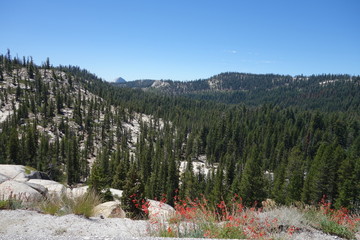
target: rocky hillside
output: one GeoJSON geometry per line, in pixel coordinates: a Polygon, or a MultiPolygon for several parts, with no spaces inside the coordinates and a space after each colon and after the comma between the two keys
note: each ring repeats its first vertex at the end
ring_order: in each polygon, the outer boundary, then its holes
{"type": "MultiPolygon", "coordinates": [[[[150,95],[145,96],[140,92],[131,90],[115,88],[88,72],[77,67],[67,66],[52,67],[48,61],[42,66],[37,66],[33,63],[31,58],[21,60],[1,55],[0,60],[0,143],[0,163],[7,164],[22,164],[35,168],[48,174],[52,180],[64,182],[69,186],[81,183],[91,183],[99,188],[114,187],[121,189],[125,187],[126,176],[128,171],[133,164],[141,164],[141,174],[149,178],[154,173],[153,183],[166,176],[157,174],[168,168],[171,160],[174,179],[173,190],[177,189],[180,176],[186,169],[186,161],[184,153],[187,136],[182,133],[168,120],[164,121],[162,116],[166,117],[171,106],[164,107],[161,102],[169,102],[165,99],[159,99],[150,95]],[[162,154],[168,154],[172,149],[175,142],[181,147],[177,150],[179,157],[175,163],[174,154],[171,159],[162,159],[162,154]],[[172,145],[164,144],[165,141],[173,141],[172,145]],[[159,161],[161,165],[154,165],[155,159],[159,161]],[[101,176],[97,176],[99,168],[101,176]],[[96,170],[91,171],[94,165],[96,170]],[[165,114],[161,113],[160,107],[165,114]]],[[[211,167],[206,165],[206,156],[194,157],[199,160],[204,171],[209,174],[211,167]]],[[[154,188],[164,188],[165,186],[153,185],[154,188]]],[[[194,173],[201,171],[194,168],[194,173]]],[[[152,192],[153,196],[160,194],[152,192]]]]}
{"type": "MultiPolygon", "coordinates": [[[[6,163],[25,164],[49,173],[52,178],[59,180],[67,180],[70,184],[86,180],[89,176],[91,167],[99,153],[104,149],[111,152],[115,151],[117,147],[129,155],[134,155],[137,141],[140,135],[140,125],[154,124],[154,118],[148,115],[131,112],[125,107],[113,104],[90,90],[96,85],[106,85],[106,83],[85,71],[75,67],[64,67],[36,66],[30,57],[22,62],[17,59],[12,59],[2,56],[1,60],[2,64],[0,70],[0,120],[2,136],[1,140],[0,163],[6,163]],[[73,170],[69,168],[69,162],[74,162],[73,170]],[[68,178],[76,172],[75,180],[68,178]],[[63,179],[66,175],[68,179],[63,179]]],[[[163,123],[158,121],[158,128],[163,127],[163,123]]]]}

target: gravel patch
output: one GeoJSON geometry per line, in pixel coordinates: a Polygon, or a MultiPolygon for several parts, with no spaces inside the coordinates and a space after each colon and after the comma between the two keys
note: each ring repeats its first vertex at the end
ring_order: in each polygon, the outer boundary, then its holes
{"type": "Polygon", "coordinates": [[[146,236],[148,223],[147,221],[135,221],[125,218],[107,218],[103,219],[99,218],[93,218],[87,219],[83,217],[71,214],[59,217],[50,215],[41,214],[33,211],[19,210],[2,210],[0,213],[0,239],[84,239],[112,239],[116,238],[125,239],[146,236]]]}

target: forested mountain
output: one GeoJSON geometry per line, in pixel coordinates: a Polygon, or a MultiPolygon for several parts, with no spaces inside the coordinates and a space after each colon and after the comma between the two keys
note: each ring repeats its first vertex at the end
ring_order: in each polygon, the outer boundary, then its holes
{"type": "MultiPolygon", "coordinates": [[[[166,197],[168,203],[172,204],[175,195],[194,198],[203,194],[213,204],[223,200],[229,200],[236,194],[241,196],[245,204],[250,205],[270,197],[280,204],[289,204],[299,201],[317,204],[324,195],[338,207],[343,206],[358,208],[360,203],[360,130],[358,110],[359,78],[346,75],[334,76],[329,75],[293,78],[289,76],[225,73],[207,80],[181,84],[177,82],[157,82],[159,89],[178,84],[179,89],[183,86],[192,86],[193,90],[186,90],[176,96],[111,85],[85,70],[71,66],[52,67],[48,58],[42,66],[35,65],[31,58],[12,58],[10,52],[0,56],[0,163],[28,165],[48,173],[53,179],[65,182],[70,185],[85,182],[98,190],[112,187],[123,190],[126,197],[135,192],[141,197],[154,199],[166,197]],[[243,92],[246,96],[241,104],[228,104],[230,98],[223,100],[216,98],[243,92]],[[302,98],[296,94],[301,94],[309,106],[301,107],[295,102],[302,98]],[[230,80],[234,74],[240,82],[230,80]],[[267,91],[269,95],[259,96],[267,91]],[[224,81],[216,81],[221,77],[224,81]]],[[[156,81],[149,80],[145,83],[154,85],[156,81]]]]}
{"type": "Polygon", "coordinates": [[[260,106],[264,104],[269,103],[283,107],[299,107],[303,109],[318,109],[324,111],[360,111],[360,77],[358,76],[328,74],[307,76],[296,76],[268,74],[252,74],[230,72],[217,75],[207,79],[194,81],[184,82],[165,80],[142,80],[114,85],[124,87],[139,88],[144,90],[172,95],[181,95],[195,99],[209,100],[226,103],[235,104],[243,103],[249,106],[260,106]]]}

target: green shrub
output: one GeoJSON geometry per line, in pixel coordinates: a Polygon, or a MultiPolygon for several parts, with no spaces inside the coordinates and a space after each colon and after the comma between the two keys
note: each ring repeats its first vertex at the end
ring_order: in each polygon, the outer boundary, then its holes
{"type": "Polygon", "coordinates": [[[159,237],[175,238],[177,237],[177,232],[176,232],[170,227],[166,228],[163,228],[159,229],[158,233],[157,233],[159,237]]]}
{"type": "Polygon", "coordinates": [[[208,237],[214,237],[222,239],[244,239],[248,237],[244,234],[243,228],[240,226],[236,226],[229,222],[229,223],[221,225],[222,224],[213,224],[212,227],[205,231],[205,234],[204,232],[203,236],[208,237]]]}
{"type": "Polygon", "coordinates": [[[0,200],[0,209],[10,209],[10,201],[8,200],[0,200]]]}
{"type": "Polygon", "coordinates": [[[38,171],[36,169],[29,166],[25,166],[24,168],[25,172],[25,174],[29,174],[33,171],[38,171]]]}
{"type": "Polygon", "coordinates": [[[321,230],[326,233],[339,236],[340,237],[348,239],[355,239],[355,233],[349,230],[349,228],[343,225],[341,225],[337,223],[326,218],[324,218],[320,223],[321,230]]]}

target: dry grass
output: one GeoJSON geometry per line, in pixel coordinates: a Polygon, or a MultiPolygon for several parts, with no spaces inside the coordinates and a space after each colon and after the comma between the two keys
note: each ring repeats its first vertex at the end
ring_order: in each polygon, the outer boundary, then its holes
{"type": "Polygon", "coordinates": [[[51,196],[43,201],[39,202],[38,206],[43,213],[54,215],[61,215],[72,214],[81,215],[88,218],[93,216],[93,210],[97,205],[101,203],[101,197],[93,191],[90,191],[85,194],[75,198],[70,198],[65,195],[60,196],[56,195],[51,196]]]}
{"type": "Polygon", "coordinates": [[[28,207],[31,205],[32,199],[23,194],[18,195],[11,193],[10,194],[10,195],[5,197],[4,195],[0,196],[0,210],[3,209],[13,210],[28,207]]]}

